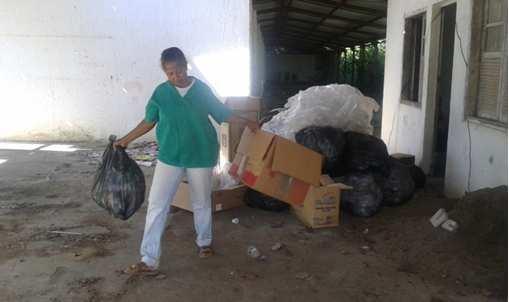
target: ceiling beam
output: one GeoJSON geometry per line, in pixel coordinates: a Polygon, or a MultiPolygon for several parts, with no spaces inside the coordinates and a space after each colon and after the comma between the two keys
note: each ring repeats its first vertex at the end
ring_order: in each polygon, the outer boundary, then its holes
{"type": "MultiPolygon", "coordinates": [[[[297,22],[305,24],[316,24],[316,22],[297,18],[287,17],[287,21],[293,22],[297,22]]],[[[323,23],[321,27],[340,30],[344,31],[345,30],[349,30],[349,28],[344,26],[339,26],[331,24],[327,24],[323,23]]],[[[377,36],[379,34],[377,33],[371,32],[359,30],[358,30],[353,31],[360,34],[377,36]]],[[[271,27],[275,26],[275,24],[260,24],[261,27],[271,27]]],[[[260,20],[261,21],[265,21],[262,23],[273,20],[274,19],[267,19],[265,20],[260,20]]],[[[295,27],[297,25],[287,23],[287,26],[291,26],[295,27]]]]}
{"type": "Polygon", "coordinates": [[[263,19],[257,19],[258,24],[263,23],[270,21],[273,22],[271,21],[275,21],[275,19],[271,18],[267,18],[263,19]]]}
{"type": "MultiPolygon", "coordinates": [[[[284,36],[286,34],[291,35],[298,36],[304,40],[308,39],[311,40],[324,42],[341,43],[354,43],[360,39],[358,39],[347,37],[343,37],[339,39],[335,39],[333,40],[329,39],[327,35],[313,35],[309,36],[306,32],[299,31],[295,31],[291,30],[293,31],[286,31],[280,36],[284,36]]],[[[264,37],[272,37],[277,38],[277,34],[268,32],[264,32],[264,37]]]]}
{"type": "Polygon", "coordinates": [[[330,31],[329,33],[322,31],[315,31],[311,33],[308,32],[310,31],[300,28],[296,28],[290,27],[284,32],[297,32],[304,35],[304,36],[308,36],[311,37],[316,36],[324,38],[326,38],[330,37],[330,31]]]}
{"type": "MultiPolygon", "coordinates": [[[[288,36],[298,37],[304,41],[308,40],[311,41],[315,41],[320,42],[322,43],[327,41],[327,38],[323,37],[311,37],[307,38],[304,36],[299,32],[284,32],[281,37],[288,36]]],[[[267,37],[266,38],[276,39],[279,37],[278,36],[273,34],[269,34],[265,36],[267,37]]],[[[332,40],[331,43],[333,43],[332,40]]]]}
{"type": "Polygon", "coordinates": [[[344,31],[340,33],[334,34],[330,36],[330,40],[334,40],[339,37],[346,35],[359,29],[365,26],[371,25],[371,23],[376,21],[387,16],[383,15],[380,15],[366,21],[351,27],[344,31]]]}
{"type": "MultiPolygon", "coordinates": [[[[333,15],[321,13],[304,9],[292,7],[290,7],[289,9],[288,7],[288,12],[300,13],[300,14],[321,18],[328,17],[325,19],[330,19],[344,21],[356,24],[362,24],[366,22],[361,20],[349,18],[333,15]]],[[[275,8],[271,8],[269,9],[259,10],[257,12],[258,16],[261,15],[269,13],[277,12],[279,8],[279,7],[275,8]]],[[[376,24],[373,24],[372,27],[381,28],[385,29],[385,26],[376,24]]],[[[384,16],[385,18],[385,13],[384,16]]]]}
{"type": "MultiPolygon", "coordinates": [[[[354,32],[351,33],[355,33],[363,35],[369,37],[377,37],[381,35],[379,33],[363,31],[362,30],[358,30],[354,32]]],[[[286,28],[291,28],[305,30],[309,30],[309,27],[297,26],[299,25],[292,24],[288,24],[287,23],[286,28]]],[[[264,29],[268,30],[272,29],[276,30],[275,24],[268,24],[261,26],[262,31],[264,29]]],[[[341,27],[341,28],[330,27],[328,26],[322,25],[322,27],[332,29],[344,30],[348,30],[348,28],[341,27]]],[[[334,34],[336,32],[330,31],[328,31],[320,29],[316,29],[313,31],[316,31],[330,34],[334,34]]]]}
{"type": "Polygon", "coordinates": [[[320,6],[324,6],[335,7],[339,5],[341,5],[342,10],[343,10],[356,13],[372,15],[378,15],[384,13],[386,13],[386,10],[382,10],[365,7],[356,5],[346,4],[347,3],[341,4],[340,2],[331,0],[299,0],[299,1],[320,6]]]}
{"type": "MultiPolygon", "coordinates": [[[[354,39],[346,37],[344,37],[340,39],[331,40],[325,37],[318,36],[308,37],[304,36],[301,32],[284,32],[283,36],[287,35],[288,36],[298,37],[304,41],[308,40],[313,41],[342,45],[346,44],[349,45],[355,44],[360,39],[354,39]]],[[[277,39],[277,36],[269,34],[265,34],[263,38],[268,38],[277,39]]]]}
{"type": "Polygon", "coordinates": [[[293,0],[280,0],[280,10],[278,18],[279,22],[277,22],[278,24],[278,31],[280,35],[282,31],[283,32],[287,22],[288,12],[288,8],[291,7],[292,3],[293,0]]]}
{"type": "Polygon", "coordinates": [[[272,0],[254,0],[253,3],[253,5],[257,5],[261,4],[272,3],[276,1],[272,0]]]}
{"type": "MultiPolygon", "coordinates": [[[[342,10],[361,14],[375,15],[386,14],[386,10],[377,9],[361,6],[344,3],[342,6],[342,10]]],[[[302,2],[315,5],[323,7],[323,6],[334,7],[342,3],[336,1],[330,0],[298,0],[302,2]]],[[[275,3],[275,0],[267,0],[263,2],[256,2],[253,4],[275,3]]],[[[267,9],[261,10],[263,14],[267,9]]]]}
{"type": "Polygon", "coordinates": [[[287,36],[286,36],[281,39],[269,39],[265,42],[267,42],[267,45],[275,45],[282,44],[287,41],[291,40],[292,41],[297,41],[302,45],[312,45],[313,47],[317,47],[321,45],[323,43],[319,41],[305,41],[297,37],[287,36]]]}
{"type": "MultiPolygon", "coordinates": [[[[362,43],[365,41],[377,41],[386,37],[383,35],[364,37],[366,38],[359,38],[344,36],[344,35],[331,40],[330,35],[319,35],[315,33],[307,37],[307,32],[289,27],[286,31],[281,34],[283,36],[286,34],[293,35],[297,35],[303,39],[308,39],[317,41],[338,43],[342,44],[347,43],[348,46],[352,45],[356,45],[356,43],[362,43]]],[[[277,38],[277,33],[273,31],[265,30],[261,30],[264,38],[268,37],[272,37],[273,39],[277,38]]]]}
{"type": "MultiPolygon", "coordinates": [[[[286,24],[286,29],[292,31],[290,30],[298,31],[304,33],[308,33],[309,29],[310,28],[296,26],[292,24],[286,24]]],[[[364,36],[362,39],[377,39],[381,36],[372,33],[356,32],[364,36]]],[[[269,25],[271,26],[265,26],[261,27],[262,32],[270,33],[274,33],[278,30],[277,29],[274,25],[269,25]]],[[[329,36],[334,33],[333,32],[321,30],[314,30],[313,33],[318,34],[318,33],[324,35],[329,36]]],[[[342,37],[348,37],[353,39],[357,38],[345,35],[342,37]]]]}
{"type": "Polygon", "coordinates": [[[342,3],[338,5],[331,9],[327,15],[322,17],[320,21],[313,25],[313,26],[309,31],[310,33],[309,32],[308,37],[309,35],[322,24],[324,23],[324,21],[331,17],[341,6],[343,4],[347,1],[346,0],[342,0],[342,3]]]}
{"type": "Polygon", "coordinates": [[[317,49],[326,46],[331,48],[338,49],[342,47],[342,46],[330,43],[326,45],[325,45],[321,42],[306,41],[296,37],[284,37],[284,38],[280,40],[276,39],[270,40],[267,41],[267,46],[283,46],[289,42],[296,43],[302,47],[307,45],[310,50],[314,49],[317,49]]]}

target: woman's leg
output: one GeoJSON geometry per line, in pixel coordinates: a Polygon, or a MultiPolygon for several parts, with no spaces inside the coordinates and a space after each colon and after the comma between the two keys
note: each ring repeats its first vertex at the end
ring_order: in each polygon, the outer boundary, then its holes
{"type": "Polygon", "coordinates": [[[145,227],[143,238],[140,250],[141,256],[141,261],[151,267],[157,268],[159,264],[159,260],[161,252],[161,238],[165,228],[169,208],[184,174],[184,169],[168,165],[158,161],[155,170],[149,195],[145,227]]]}
{"type": "Polygon", "coordinates": [[[212,242],[212,219],[211,198],[212,180],[211,182],[212,174],[212,168],[187,168],[187,175],[190,187],[190,197],[192,204],[195,229],[197,234],[196,243],[199,247],[203,247],[210,246],[212,242]]]}

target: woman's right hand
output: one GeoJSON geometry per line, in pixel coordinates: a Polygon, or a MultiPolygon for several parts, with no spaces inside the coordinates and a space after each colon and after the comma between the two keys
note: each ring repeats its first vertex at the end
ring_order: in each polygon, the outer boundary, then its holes
{"type": "Polygon", "coordinates": [[[128,141],[127,143],[127,141],[123,139],[120,139],[113,142],[113,147],[116,148],[118,147],[126,149],[129,143],[128,141]]]}

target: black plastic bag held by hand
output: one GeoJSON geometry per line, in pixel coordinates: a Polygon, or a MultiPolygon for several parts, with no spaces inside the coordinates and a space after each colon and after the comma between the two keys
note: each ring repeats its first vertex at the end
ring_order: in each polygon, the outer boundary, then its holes
{"type": "Polygon", "coordinates": [[[102,158],[102,162],[96,173],[92,190],[92,197],[97,204],[105,209],[116,218],[126,220],[130,217],[140,208],[144,201],[145,193],[145,181],[144,174],[135,161],[130,158],[123,148],[113,148],[113,142],[117,139],[113,134],[109,138],[110,142],[103,154],[102,158]]]}

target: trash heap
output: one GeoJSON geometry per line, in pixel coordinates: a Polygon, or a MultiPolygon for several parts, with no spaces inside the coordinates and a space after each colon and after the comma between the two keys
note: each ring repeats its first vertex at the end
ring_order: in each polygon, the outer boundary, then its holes
{"type": "MultiPolygon", "coordinates": [[[[363,96],[359,90],[349,85],[334,84],[325,86],[316,86],[300,92],[289,99],[288,104],[262,126],[262,130],[276,134],[296,142],[324,156],[322,173],[329,175],[336,181],[350,186],[354,189],[342,191],[340,207],[356,216],[367,217],[374,215],[385,206],[395,206],[403,204],[412,198],[417,184],[421,187],[425,181],[425,175],[419,167],[403,163],[389,155],[385,143],[380,139],[372,135],[373,129],[371,122],[373,113],[380,108],[373,99],[363,96]]],[[[271,198],[250,193],[247,197],[249,205],[265,209],[280,210],[285,204],[271,198]]]]}

